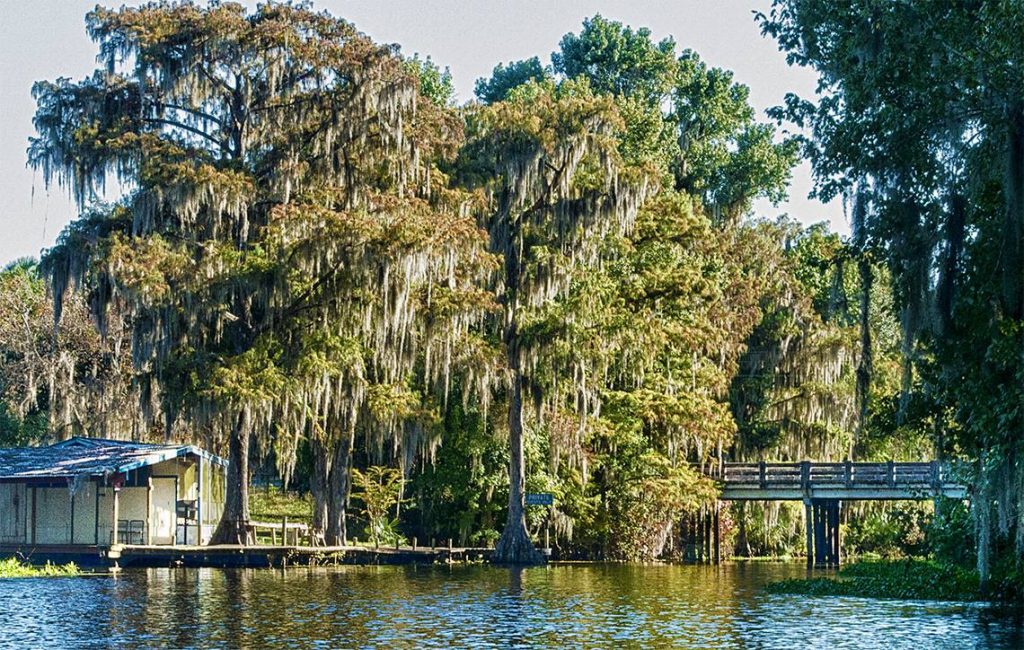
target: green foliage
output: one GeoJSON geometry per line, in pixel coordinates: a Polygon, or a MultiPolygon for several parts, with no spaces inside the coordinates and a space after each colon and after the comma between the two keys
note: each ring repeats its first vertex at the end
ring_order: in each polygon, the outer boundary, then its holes
{"type": "Polygon", "coordinates": [[[954,565],[925,560],[905,560],[886,562],[857,562],[841,569],[838,578],[818,578],[802,580],[788,580],[770,584],[768,592],[777,593],[822,596],[844,596],[925,600],[944,600],[971,601],[984,599],[976,573],[954,565]]]}
{"type": "Polygon", "coordinates": [[[805,532],[803,519],[802,504],[787,502],[764,503],[748,502],[743,507],[733,506],[733,519],[737,522],[737,535],[734,552],[741,557],[789,557],[805,553],[805,532]]]}
{"type": "Polygon", "coordinates": [[[846,553],[852,555],[875,555],[888,558],[899,557],[918,557],[926,555],[931,545],[925,536],[933,532],[932,516],[927,507],[917,504],[891,506],[883,503],[882,507],[864,508],[850,516],[843,532],[843,546],[846,553]]]}
{"type": "Polygon", "coordinates": [[[635,96],[652,105],[657,105],[668,92],[674,67],[675,42],[669,37],[655,44],[648,28],[634,29],[596,15],[585,20],[579,35],[572,33],[565,35],[560,43],[560,49],[552,55],[553,69],[569,78],[586,77],[596,92],[626,96],[635,96]]]}
{"type": "Polygon", "coordinates": [[[428,56],[424,59],[420,59],[417,53],[406,62],[412,72],[418,77],[420,94],[438,106],[447,107],[454,105],[456,93],[453,80],[447,65],[443,70],[428,56]]]}
{"type": "Polygon", "coordinates": [[[507,99],[511,91],[531,81],[542,82],[551,77],[550,72],[544,68],[536,56],[529,59],[510,62],[506,64],[499,63],[493,70],[490,79],[481,78],[476,81],[474,92],[478,100],[485,104],[490,104],[507,99]]]}
{"type": "Polygon", "coordinates": [[[467,408],[455,401],[446,411],[443,423],[444,441],[432,463],[426,465],[413,477],[408,492],[412,500],[406,510],[413,522],[419,538],[425,544],[428,539],[441,540],[451,538],[462,544],[485,545],[497,539],[507,496],[507,456],[505,442],[487,428],[495,426],[485,422],[483,414],[477,408],[467,408]]]}
{"type": "Polygon", "coordinates": [[[288,517],[290,522],[310,524],[312,515],[312,501],[310,493],[301,494],[291,491],[282,490],[276,487],[269,487],[265,489],[254,489],[249,492],[250,504],[250,513],[254,521],[273,522],[280,521],[282,517],[288,517]]]}
{"type": "Polygon", "coordinates": [[[931,526],[927,533],[928,552],[938,560],[969,567],[974,560],[976,551],[974,544],[974,525],[966,503],[942,499],[936,514],[932,519],[931,526]]]}
{"type": "Polygon", "coordinates": [[[763,197],[777,203],[785,198],[791,169],[797,161],[798,143],[790,138],[776,144],[774,128],[754,122],[754,111],[748,102],[749,88],[733,81],[731,72],[717,68],[709,68],[694,51],[687,50],[680,56],[673,90],[672,117],[677,126],[680,154],[678,162],[674,165],[677,187],[704,199],[706,205],[721,219],[734,220],[746,212],[755,198],[763,197]]]}
{"type": "Polygon", "coordinates": [[[72,577],[81,575],[80,569],[73,563],[62,565],[55,565],[48,562],[42,566],[35,566],[22,562],[18,558],[13,557],[0,560],[0,579],[11,578],[54,577],[72,577]]]}
{"type": "Polygon", "coordinates": [[[0,447],[39,444],[55,437],[89,434],[121,435],[130,429],[130,418],[123,410],[130,393],[127,355],[100,340],[91,323],[83,299],[67,300],[65,317],[58,326],[54,326],[54,308],[36,264],[30,260],[21,260],[0,271],[0,447]]]}
{"type": "Polygon", "coordinates": [[[6,404],[0,402],[0,447],[10,447],[29,446],[40,441],[45,440],[48,432],[48,414],[42,411],[37,411],[22,417],[18,417],[10,411],[6,404]]]}
{"type": "Polygon", "coordinates": [[[362,471],[357,468],[352,468],[352,480],[356,490],[351,495],[362,502],[361,512],[367,523],[367,530],[373,545],[381,544],[392,545],[398,539],[397,521],[389,516],[389,511],[400,502],[404,481],[401,470],[379,466],[371,466],[362,471]]]}

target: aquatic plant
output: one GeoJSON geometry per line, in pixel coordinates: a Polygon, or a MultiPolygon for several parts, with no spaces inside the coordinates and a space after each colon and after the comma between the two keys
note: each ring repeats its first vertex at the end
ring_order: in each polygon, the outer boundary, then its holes
{"type": "Polygon", "coordinates": [[[68,577],[81,575],[81,570],[73,563],[58,565],[47,562],[43,565],[33,565],[14,557],[0,560],[0,579],[9,578],[54,577],[68,577]]]}

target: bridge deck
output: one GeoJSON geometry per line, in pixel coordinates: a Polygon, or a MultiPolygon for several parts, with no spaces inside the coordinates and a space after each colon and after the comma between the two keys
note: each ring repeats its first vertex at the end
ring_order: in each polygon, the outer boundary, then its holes
{"type": "Polygon", "coordinates": [[[801,500],[806,499],[875,500],[919,500],[930,499],[940,495],[957,499],[967,498],[966,488],[950,480],[948,467],[936,461],[925,463],[855,463],[851,462],[827,463],[804,461],[796,463],[724,463],[720,478],[723,485],[722,500],[801,500]]]}

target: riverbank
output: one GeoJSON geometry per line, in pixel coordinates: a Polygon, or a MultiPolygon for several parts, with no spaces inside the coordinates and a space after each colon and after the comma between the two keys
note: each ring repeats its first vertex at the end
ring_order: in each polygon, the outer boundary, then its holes
{"type": "Polygon", "coordinates": [[[994,579],[986,592],[981,589],[978,575],[975,571],[954,565],[925,559],[908,559],[885,561],[862,561],[842,567],[835,576],[785,580],[768,584],[766,589],[772,593],[818,596],[849,596],[894,599],[964,601],[1011,601],[1020,599],[1022,592],[1018,577],[1007,573],[994,579]]]}
{"type": "Polygon", "coordinates": [[[0,559],[0,579],[11,578],[54,577],[80,576],[81,572],[76,564],[72,563],[61,565],[49,563],[39,566],[32,565],[15,558],[0,559]]]}

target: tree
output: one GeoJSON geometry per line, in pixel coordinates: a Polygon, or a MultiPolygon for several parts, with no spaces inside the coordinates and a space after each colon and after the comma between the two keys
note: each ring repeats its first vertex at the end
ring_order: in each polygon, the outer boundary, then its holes
{"type": "Polygon", "coordinates": [[[58,328],[54,327],[52,303],[48,298],[44,281],[39,275],[37,264],[31,260],[20,260],[0,271],[0,445],[15,446],[43,443],[53,438],[62,439],[75,435],[101,435],[106,437],[127,438],[135,434],[132,418],[125,416],[126,407],[135,398],[131,384],[130,362],[125,354],[119,354],[124,334],[119,327],[106,345],[101,340],[90,323],[86,306],[82,300],[70,300],[66,306],[66,315],[58,328]]]}
{"type": "Polygon", "coordinates": [[[443,71],[428,55],[425,59],[420,59],[418,53],[411,59],[407,60],[410,69],[419,79],[420,94],[440,107],[449,107],[455,103],[455,90],[453,80],[450,71],[446,66],[443,71]]]}
{"type": "Polygon", "coordinates": [[[516,88],[530,81],[541,82],[551,77],[550,72],[542,66],[537,56],[529,59],[510,62],[506,65],[500,63],[494,68],[490,79],[479,78],[476,82],[474,92],[478,100],[485,104],[491,104],[506,99],[509,93],[516,88]]]}
{"type": "Polygon", "coordinates": [[[797,142],[791,138],[776,144],[774,128],[754,121],[755,112],[748,102],[749,88],[734,82],[731,71],[708,67],[695,52],[687,50],[679,57],[679,71],[673,91],[672,116],[677,125],[680,156],[674,168],[677,188],[702,198],[717,220],[735,222],[750,209],[753,200],[762,197],[778,202],[784,200],[791,170],[797,159],[797,142]]]}
{"type": "MultiPolygon", "coordinates": [[[[97,8],[86,19],[105,67],[77,84],[64,79],[36,84],[38,138],[30,144],[30,161],[48,181],[70,186],[81,207],[91,203],[97,189],[114,176],[132,192],[115,208],[85,216],[68,229],[43,263],[60,306],[69,289],[86,291],[104,333],[108,309],[121,310],[131,318],[133,357],[143,399],[141,420],[162,419],[165,437],[206,432],[218,443],[226,438],[230,463],[224,516],[214,535],[214,542],[247,542],[249,451],[274,445],[280,469],[288,476],[300,436],[309,435],[317,455],[318,509],[330,543],[344,543],[352,440],[365,415],[369,387],[399,385],[412,373],[421,341],[435,334],[448,343],[465,331],[465,313],[487,297],[465,290],[484,256],[479,230],[459,209],[467,197],[448,188],[435,162],[452,153],[462,130],[443,105],[419,99],[420,74],[391,47],[376,45],[347,22],[297,4],[264,4],[248,15],[240,5],[159,2],[115,11],[97,8]],[[438,296],[450,306],[430,329],[416,316],[438,296]]],[[[394,425],[364,422],[378,436],[394,434],[394,425]]],[[[450,366],[441,363],[431,378],[444,376],[450,366]]]]}
{"type": "Polygon", "coordinates": [[[553,69],[568,78],[586,77],[595,93],[635,97],[651,105],[658,105],[670,90],[675,66],[675,42],[670,37],[654,44],[649,28],[641,28],[636,30],[605,18],[599,14],[585,20],[580,34],[569,33],[562,38],[559,50],[552,55],[553,69]]]}
{"type": "Polygon", "coordinates": [[[937,0],[917,3],[795,2],[776,0],[769,14],[760,16],[763,31],[777,39],[792,63],[812,67],[822,75],[816,102],[792,96],[776,114],[810,130],[803,147],[814,165],[818,196],[845,195],[854,200],[854,234],[859,250],[885,260],[893,279],[893,292],[901,313],[904,367],[899,413],[903,419],[914,400],[931,405],[934,437],[939,453],[965,453],[974,463],[975,497],[971,503],[978,536],[978,569],[984,582],[989,578],[991,551],[1001,543],[1019,558],[1024,554],[1024,509],[1020,508],[1023,464],[1020,376],[1024,367],[1021,319],[1024,302],[1024,163],[1020,31],[1024,18],[1017,3],[986,2],[949,4],[937,0]]]}
{"type": "Polygon", "coordinates": [[[777,203],[785,198],[790,172],[797,159],[798,142],[790,138],[777,142],[774,127],[755,121],[755,112],[749,104],[749,88],[734,81],[732,72],[707,66],[693,50],[685,50],[676,58],[675,43],[670,37],[654,43],[647,28],[635,29],[597,15],[585,21],[581,34],[567,34],[561,41],[560,50],[552,55],[554,71],[569,78],[586,77],[595,92],[614,96],[628,125],[622,146],[624,155],[642,156],[672,173],[674,188],[700,198],[718,221],[735,223],[750,210],[753,200],[763,197],[777,203]],[[662,115],[664,105],[669,109],[668,115],[662,115]]]}
{"type": "Polygon", "coordinates": [[[624,127],[611,100],[594,96],[586,82],[526,83],[503,102],[481,108],[471,119],[472,132],[463,163],[464,178],[482,178],[490,203],[481,218],[491,233],[491,248],[503,261],[499,293],[503,314],[502,335],[509,375],[508,421],[510,445],[508,520],[494,554],[495,561],[515,564],[541,561],[528,535],[525,518],[524,395],[531,387],[526,383],[536,370],[538,352],[532,341],[524,336],[524,323],[530,312],[566,291],[576,268],[597,260],[597,244],[600,234],[629,228],[649,187],[642,169],[625,167],[617,152],[615,135],[624,127]]]}

